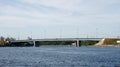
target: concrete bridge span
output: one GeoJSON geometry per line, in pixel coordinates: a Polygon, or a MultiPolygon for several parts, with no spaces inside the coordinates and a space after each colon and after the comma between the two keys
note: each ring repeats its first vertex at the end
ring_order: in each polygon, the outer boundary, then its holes
{"type": "Polygon", "coordinates": [[[99,41],[103,39],[104,38],[47,38],[45,39],[39,39],[25,40],[19,40],[11,41],[11,43],[21,43],[26,42],[24,43],[29,42],[33,42],[34,48],[36,46],[36,42],[40,42],[47,41],[51,42],[60,41],[65,41],[63,42],[68,41],[74,41],[76,46],[80,46],[80,42],[83,41],[99,41]]]}

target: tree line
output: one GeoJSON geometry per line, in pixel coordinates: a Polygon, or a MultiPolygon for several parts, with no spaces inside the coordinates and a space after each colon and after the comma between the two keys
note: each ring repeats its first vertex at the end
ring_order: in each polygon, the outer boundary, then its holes
{"type": "Polygon", "coordinates": [[[10,41],[15,41],[16,39],[12,37],[6,37],[0,36],[0,46],[7,46],[8,45],[10,41]]]}

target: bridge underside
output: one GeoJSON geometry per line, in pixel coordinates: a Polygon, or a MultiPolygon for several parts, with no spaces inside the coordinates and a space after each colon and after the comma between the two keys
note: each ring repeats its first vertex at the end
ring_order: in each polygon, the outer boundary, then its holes
{"type": "Polygon", "coordinates": [[[19,47],[29,46],[33,46],[33,42],[13,42],[9,44],[9,46],[14,47],[18,46],[19,47]]]}

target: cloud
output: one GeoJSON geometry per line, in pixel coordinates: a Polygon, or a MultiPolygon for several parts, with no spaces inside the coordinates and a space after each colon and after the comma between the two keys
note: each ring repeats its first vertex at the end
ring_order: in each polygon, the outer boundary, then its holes
{"type": "MultiPolygon", "coordinates": [[[[0,27],[2,27],[2,29],[7,28],[13,27],[14,28],[27,28],[25,27],[32,29],[29,27],[40,27],[44,26],[46,27],[51,26],[49,27],[57,26],[55,27],[60,26],[58,27],[62,26],[66,28],[74,28],[74,25],[79,27],[80,29],[82,26],[82,30],[83,29],[85,25],[92,25],[92,27],[102,24],[106,24],[106,25],[110,23],[112,25],[116,24],[120,24],[120,7],[119,9],[120,4],[120,0],[10,0],[12,1],[7,0],[5,1],[0,1],[0,27]]],[[[89,28],[91,28],[90,26],[89,28]]],[[[86,28],[85,30],[87,30],[86,28]]]]}
{"type": "Polygon", "coordinates": [[[55,8],[68,11],[69,13],[69,11],[73,12],[71,11],[80,12],[89,12],[87,13],[94,11],[94,12],[98,10],[98,11],[102,9],[107,6],[108,6],[112,4],[120,4],[120,1],[118,0],[109,0],[111,1],[107,0],[73,0],[75,1],[71,0],[58,0],[60,1],[56,0],[21,0],[23,1],[20,0],[19,1],[24,3],[38,6],[42,6],[55,8]]]}

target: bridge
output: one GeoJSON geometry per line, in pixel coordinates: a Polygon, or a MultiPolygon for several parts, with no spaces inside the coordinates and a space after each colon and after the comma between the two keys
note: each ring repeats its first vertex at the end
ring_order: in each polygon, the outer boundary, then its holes
{"type": "Polygon", "coordinates": [[[26,42],[33,42],[34,48],[36,46],[36,42],[40,42],[47,41],[51,42],[52,41],[74,41],[77,47],[78,45],[79,47],[80,41],[99,41],[103,39],[104,38],[47,38],[45,39],[39,39],[25,40],[19,40],[11,41],[11,43],[15,43],[26,42]]]}

